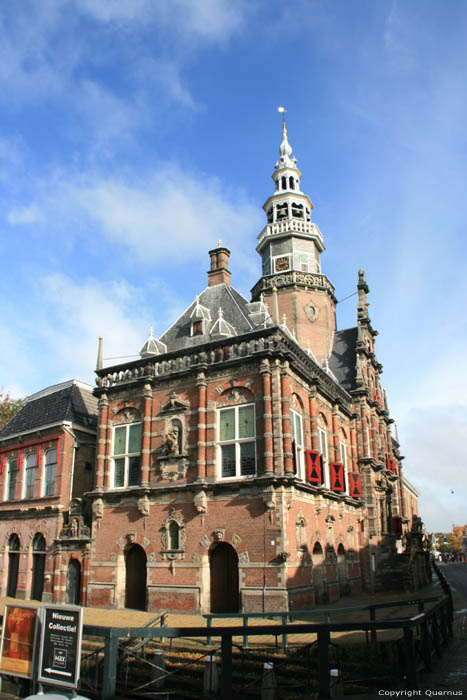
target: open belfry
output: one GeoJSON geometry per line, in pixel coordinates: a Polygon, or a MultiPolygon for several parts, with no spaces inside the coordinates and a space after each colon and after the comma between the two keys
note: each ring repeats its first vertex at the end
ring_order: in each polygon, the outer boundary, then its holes
{"type": "Polygon", "coordinates": [[[262,273],[248,302],[231,284],[230,251],[221,242],[211,251],[207,285],[163,335],[156,339],[151,330],[138,359],[104,368],[100,341],[94,393],[82,386],[80,400],[88,406],[65,424],[65,409],[56,414],[69,446],[57,454],[58,428],[48,432],[38,400],[53,402],[62,384],[32,398],[0,434],[2,460],[0,530],[4,561],[2,587],[22,597],[31,597],[32,588],[46,599],[94,606],[194,612],[262,612],[306,608],[364,589],[422,585],[423,570],[415,570],[413,553],[399,567],[402,537],[419,528],[415,491],[403,477],[398,444],[379,379],[382,369],[375,352],[375,332],[368,314],[368,287],[363,270],[358,271],[356,327],[337,331],[335,288],[321,269],[324,237],[312,219],[313,204],[301,188],[301,174],[289,143],[284,120],[278,160],[273,171],[273,192],[264,205],[266,223],[258,238],[257,251],[262,260],[262,273]],[[19,552],[42,556],[40,573],[22,572],[19,552]],[[86,462],[71,461],[95,440],[92,488],[86,462]],[[15,521],[25,523],[34,535],[30,542],[15,521]],[[32,415],[26,431],[21,429],[25,409],[32,415]],[[92,401],[98,399],[97,427],[92,401]],[[55,465],[46,472],[46,455],[55,465]],[[68,501],[62,499],[61,488],[67,489],[68,501]]]}

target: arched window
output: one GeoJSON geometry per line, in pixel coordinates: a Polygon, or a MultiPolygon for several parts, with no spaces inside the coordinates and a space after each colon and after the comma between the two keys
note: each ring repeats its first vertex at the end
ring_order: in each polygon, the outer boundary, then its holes
{"type": "Polygon", "coordinates": [[[179,526],[175,521],[171,521],[168,528],[169,540],[169,546],[170,550],[179,550],[179,526]]]}
{"type": "Polygon", "coordinates": [[[289,188],[293,190],[295,189],[295,186],[294,179],[291,175],[289,178],[289,188]]]}
{"type": "Polygon", "coordinates": [[[15,499],[18,467],[18,459],[15,457],[13,457],[8,460],[5,499],[9,501],[15,499]]]}
{"type": "Polygon", "coordinates": [[[45,456],[44,492],[44,496],[53,496],[55,488],[55,480],[57,460],[57,451],[55,448],[46,451],[45,456]]]}
{"type": "Polygon", "coordinates": [[[33,452],[28,454],[26,458],[25,471],[25,487],[24,498],[33,498],[34,494],[34,488],[36,476],[37,466],[37,452],[33,452]]]}
{"type": "Polygon", "coordinates": [[[33,540],[33,571],[31,595],[32,599],[41,601],[43,592],[44,578],[46,547],[45,539],[41,533],[36,533],[33,540]]]}
{"type": "Polygon", "coordinates": [[[8,546],[8,567],[7,594],[8,597],[16,597],[20,552],[20,541],[17,534],[12,534],[9,539],[8,546]]]}
{"type": "Polygon", "coordinates": [[[281,186],[282,190],[288,189],[287,188],[287,181],[286,176],[282,176],[281,181],[281,186]]]}

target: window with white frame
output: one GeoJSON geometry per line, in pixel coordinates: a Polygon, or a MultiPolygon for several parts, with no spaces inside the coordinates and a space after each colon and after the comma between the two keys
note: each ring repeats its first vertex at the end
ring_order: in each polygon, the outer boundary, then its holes
{"type": "Polygon", "coordinates": [[[46,450],[44,461],[44,470],[43,493],[44,496],[54,496],[57,459],[57,448],[46,450]]]}
{"type": "Polygon", "coordinates": [[[292,438],[293,442],[294,460],[296,471],[297,478],[304,479],[304,460],[303,437],[302,416],[292,409],[291,412],[292,438]]]}
{"type": "Polygon", "coordinates": [[[347,492],[348,485],[347,482],[347,456],[346,443],[341,440],[340,439],[339,444],[340,460],[343,465],[344,469],[344,481],[347,492]]]}
{"type": "Polygon", "coordinates": [[[33,452],[26,455],[25,469],[24,492],[24,498],[33,498],[34,494],[34,486],[36,477],[37,463],[37,452],[33,452]]]}
{"type": "Polygon", "coordinates": [[[5,493],[5,500],[9,501],[15,499],[16,485],[17,481],[18,465],[18,459],[15,457],[8,459],[6,484],[5,493]]]}
{"type": "Polygon", "coordinates": [[[140,485],[141,448],[142,428],[142,423],[133,423],[114,427],[113,455],[114,473],[113,484],[116,488],[140,485]]]}
{"type": "Polygon", "coordinates": [[[318,436],[319,450],[321,454],[322,458],[322,466],[324,478],[324,485],[329,488],[329,482],[328,459],[328,455],[327,434],[325,428],[318,427],[318,436]]]}
{"type": "Polygon", "coordinates": [[[245,404],[234,407],[219,409],[218,413],[219,431],[218,448],[219,452],[220,474],[221,478],[247,477],[256,475],[256,451],[255,428],[255,412],[253,404],[245,404]]]}

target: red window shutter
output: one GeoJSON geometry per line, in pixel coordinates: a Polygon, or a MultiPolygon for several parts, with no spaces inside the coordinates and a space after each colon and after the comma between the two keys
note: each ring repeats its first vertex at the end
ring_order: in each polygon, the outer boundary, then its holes
{"type": "Polygon", "coordinates": [[[1,473],[3,473],[4,469],[5,458],[5,454],[3,451],[1,454],[0,472],[1,473]]]}
{"type": "Polygon", "coordinates": [[[345,486],[344,467],[342,463],[336,462],[330,463],[331,481],[331,489],[336,492],[345,492],[345,486]]]}
{"type": "Polygon", "coordinates": [[[314,484],[323,484],[322,462],[321,455],[319,451],[311,450],[305,450],[306,457],[307,475],[307,482],[314,484]]]}
{"type": "Polygon", "coordinates": [[[22,459],[22,451],[21,448],[18,452],[17,469],[19,470],[21,469],[22,459]]]}
{"type": "Polygon", "coordinates": [[[387,456],[387,463],[386,465],[388,470],[396,474],[396,470],[395,459],[392,457],[387,456]]]}
{"type": "Polygon", "coordinates": [[[362,496],[361,480],[361,476],[359,472],[348,472],[349,484],[349,492],[351,497],[356,498],[361,498],[362,496]]]}

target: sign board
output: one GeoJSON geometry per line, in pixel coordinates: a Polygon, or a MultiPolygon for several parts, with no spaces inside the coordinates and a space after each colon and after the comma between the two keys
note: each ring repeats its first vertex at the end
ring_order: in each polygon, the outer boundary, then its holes
{"type": "Polygon", "coordinates": [[[38,608],[17,604],[5,603],[0,654],[0,672],[14,676],[29,678],[33,678],[33,665],[36,633],[38,620],[38,608]]]}
{"type": "Polygon", "coordinates": [[[79,678],[82,634],[82,608],[73,606],[47,606],[43,606],[38,675],[37,680],[48,684],[77,688],[79,678]]]}

